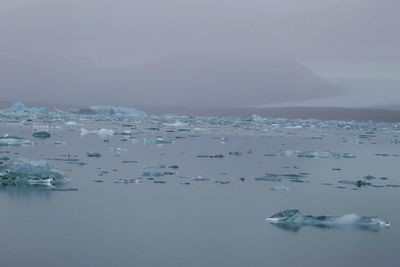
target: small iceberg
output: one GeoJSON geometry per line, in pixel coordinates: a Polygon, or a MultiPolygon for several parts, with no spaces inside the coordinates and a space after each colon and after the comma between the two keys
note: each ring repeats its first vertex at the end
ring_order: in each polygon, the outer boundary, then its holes
{"type": "Polygon", "coordinates": [[[302,215],[299,210],[295,209],[291,210],[286,210],[279,212],[269,217],[265,220],[281,228],[288,230],[297,231],[303,226],[312,226],[326,228],[337,228],[349,226],[359,228],[359,229],[377,231],[383,228],[390,228],[390,223],[382,220],[376,217],[368,217],[360,216],[356,214],[348,214],[341,216],[330,216],[302,215]]]}
{"type": "Polygon", "coordinates": [[[326,158],[345,159],[356,158],[356,156],[349,153],[339,153],[328,151],[316,152],[318,151],[286,151],[286,156],[293,156],[301,158],[326,158]]]}
{"type": "Polygon", "coordinates": [[[9,111],[18,113],[21,112],[25,112],[29,110],[24,104],[20,102],[17,102],[13,104],[14,105],[9,108],[9,111]]]}
{"type": "Polygon", "coordinates": [[[25,139],[24,138],[10,135],[5,135],[2,137],[0,137],[0,146],[16,146],[29,145],[33,145],[33,142],[25,139]]]}
{"type": "Polygon", "coordinates": [[[264,123],[266,122],[266,118],[264,118],[256,114],[251,115],[248,119],[247,117],[246,121],[250,122],[259,123],[264,123]]]}
{"type": "Polygon", "coordinates": [[[114,135],[114,130],[110,129],[100,128],[102,129],[94,130],[89,130],[82,128],[81,129],[81,136],[91,134],[96,134],[102,137],[105,137],[114,135]]]}
{"type": "Polygon", "coordinates": [[[26,107],[23,103],[19,102],[15,102],[7,111],[13,113],[14,113],[18,115],[29,114],[36,114],[43,113],[41,114],[49,113],[52,111],[57,113],[61,112],[58,110],[51,110],[50,108],[44,107],[34,107],[30,108],[26,107]]]}
{"type": "Polygon", "coordinates": [[[46,161],[42,160],[31,160],[24,158],[19,158],[8,161],[5,165],[0,168],[0,183],[6,185],[10,184],[25,183],[31,185],[35,185],[54,186],[52,185],[67,183],[70,179],[64,174],[56,169],[51,167],[46,161]]]}
{"type": "Polygon", "coordinates": [[[134,108],[128,107],[124,107],[104,106],[90,106],[90,108],[89,109],[93,111],[95,115],[96,114],[107,115],[121,117],[146,117],[147,115],[145,112],[134,108]]]}
{"type": "Polygon", "coordinates": [[[144,144],[147,145],[157,145],[172,144],[173,142],[172,140],[168,139],[159,136],[157,137],[152,138],[154,137],[145,138],[144,140],[144,144]]]}
{"type": "Polygon", "coordinates": [[[188,126],[188,124],[184,122],[180,121],[176,121],[172,123],[164,123],[165,126],[172,127],[183,127],[188,126]]]}

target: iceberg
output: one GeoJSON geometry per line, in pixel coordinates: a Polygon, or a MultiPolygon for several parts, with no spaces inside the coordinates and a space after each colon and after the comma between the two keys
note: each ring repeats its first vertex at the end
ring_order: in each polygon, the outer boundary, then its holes
{"type": "Polygon", "coordinates": [[[108,115],[120,117],[144,117],[148,115],[143,111],[134,108],[128,107],[124,107],[104,106],[90,106],[90,110],[94,111],[96,115],[97,114],[108,115]]]}
{"type": "Polygon", "coordinates": [[[174,127],[183,127],[188,126],[188,124],[184,122],[180,121],[175,121],[177,122],[169,123],[164,123],[165,126],[174,127]]]}
{"type": "Polygon", "coordinates": [[[258,181],[278,182],[280,182],[284,179],[288,179],[290,181],[294,181],[301,182],[304,180],[303,179],[307,178],[309,174],[304,173],[294,174],[283,174],[269,173],[265,173],[264,176],[261,176],[255,177],[255,180],[258,181]]]}
{"type": "Polygon", "coordinates": [[[56,169],[51,167],[46,161],[42,160],[31,160],[24,158],[18,158],[8,161],[5,165],[0,168],[0,180],[1,184],[9,184],[26,183],[30,185],[40,185],[51,186],[68,182],[70,179],[64,174],[56,169]]]}
{"type": "MultiPolygon", "coordinates": [[[[28,114],[33,113],[31,114],[38,113],[47,113],[51,111],[51,109],[46,107],[36,107],[30,108],[26,107],[23,103],[19,102],[15,102],[7,111],[9,112],[17,114],[17,115],[28,114]]],[[[56,112],[60,112],[59,110],[55,110],[56,112]]]]}
{"type": "Polygon", "coordinates": [[[293,156],[301,158],[332,158],[339,159],[343,158],[347,159],[351,158],[355,158],[356,156],[349,153],[339,153],[328,151],[316,152],[318,151],[286,151],[286,156],[293,156]]]}
{"type": "Polygon", "coordinates": [[[81,136],[91,134],[96,134],[102,137],[112,136],[114,134],[114,130],[110,129],[100,128],[102,129],[94,130],[89,130],[82,128],[81,129],[81,136]]]}
{"type": "Polygon", "coordinates": [[[24,104],[20,102],[15,102],[17,103],[14,103],[12,107],[10,107],[9,111],[18,113],[20,112],[24,112],[28,111],[28,109],[24,104]]]}
{"type": "Polygon", "coordinates": [[[313,226],[327,228],[338,228],[347,226],[351,226],[366,230],[378,230],[382,228],[390,228],[390,223],[382,220],[376,217],[368,217],[360,216],[356,214],[348,214],[341,216],[330,216],[302,215],[299,210],[295,209],[291,210],[286,210],[279,212],[269,217],[265,220],[280,227],[285,229],[292,230],[299,230],[303,226],[313,226]]]}
{"type": "Polygon", "coordinates": [[[0,146],[16,146],[29,145],[33,145],[33,142],[25,139],[24,138],[10,135],[5,135],[2,137],[0,137],[0,146]]]}
{"type": "Polygon", "coordinates": [[[248,119],[247,117],[246,121],[250,122],[259,123],[263,123],[267,121],[266,118],[264,118],[256,114],[251,115],[248,119]]]}
{"type": "Polygon", "coordinates": [[[44,139],[51,137],[51,134],[47,132],[43,131],[39,132],[34,132],[32,135],[32,136],[37,138],[44,139]]]}
{"type": "Polygon", "coordinates": [[[172,144],[173,142],[172,140],[168,139],[158,136],[159,137],[150,138],[152,137],[146,138],[144,140],[144,144],[147,145],[157,145],[172,144]]]}

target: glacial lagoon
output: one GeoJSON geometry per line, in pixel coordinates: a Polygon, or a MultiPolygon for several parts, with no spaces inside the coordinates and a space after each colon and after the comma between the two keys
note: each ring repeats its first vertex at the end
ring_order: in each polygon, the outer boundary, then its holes
{"type": "Polygon", "coordinates": [[[400,199],[400,124],[348,121],[293,120],[264,118],[254,115],[248,118],[232,117],[154,116],[135,109],[98,106],[82,110],[63,111],[45,108],[28,108],[19,103],[8,109],[0,111],[0,203],[1,207],[0,248],[1,266],[398,266],[400,259],[398,248],[400,237],[400,210],[396,207],[400,199]],[[299,209],[303,214],[334,216],[353,214],[369,217],[374,216],[390,223],[390,227],[279,227],[264,220],[280,211],[299,209]]]}

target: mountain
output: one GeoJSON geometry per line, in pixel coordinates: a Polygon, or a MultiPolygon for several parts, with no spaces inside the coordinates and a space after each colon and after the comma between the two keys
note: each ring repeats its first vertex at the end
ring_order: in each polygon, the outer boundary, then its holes
{"type": "Polygon", "coordinates": [[[264,104],[285,101],[303,100],[329,96],[337,94],[338,89],[318,77],[305,67],[293,61],[276,59],[266,59],[254,57],[226,56],[175,56],[143,64],[125,67],[109,68],[95,68],[67,63],[63,64],[54,62],[48,63],[39,61],[27,64],[23,62],[8,62],[5,67],[0,65],[0,77],[4,100],[8,97],[14,100],[44,102],[58,102],[84,104],[101,104],[147,106],[228,107],[264,104]]]}

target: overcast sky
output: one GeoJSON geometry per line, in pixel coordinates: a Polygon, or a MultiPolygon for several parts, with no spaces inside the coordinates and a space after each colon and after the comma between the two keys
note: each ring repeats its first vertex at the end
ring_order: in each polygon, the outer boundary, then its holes
{"type": "MultiPolygon", "coordinates": [[[[176,55],[201,55],[248,56],[264,58],[282,58],[302,64],[324,79],[333,73],[346,76],[359,76],[361,65],[363,76],[373,74],[379,78],[389,71],[393,78],[399,77],[398,72],[393,66],[399,66],[400,56],[400,1],[396,0],[251,0],[244,1],[226,0],[204,0],[198,1],[182,0],[0,0],[0,64],[13,66],[13,71],[17,72],[20,65],[50,69],[62,69],[66,66],[109,69],[151,62],[176,55]]],[[[10,79],[0,84],[4,98],[15,99],[19,97],[24,100],[34,95],[37,88],[32,87],[29,93],[25,86],[22,92],[8,89],[19,86],[10,79]]],[[[83,90],[78,77],[76,92],[83,90]]],[[[35,84],[35,79],[31,77],[29,83],[35,84]]],[[[33,97],[40,102],[40,96],[33,97]]],[[[46,101],[53,99],[44,97],[46,101]]]]}

